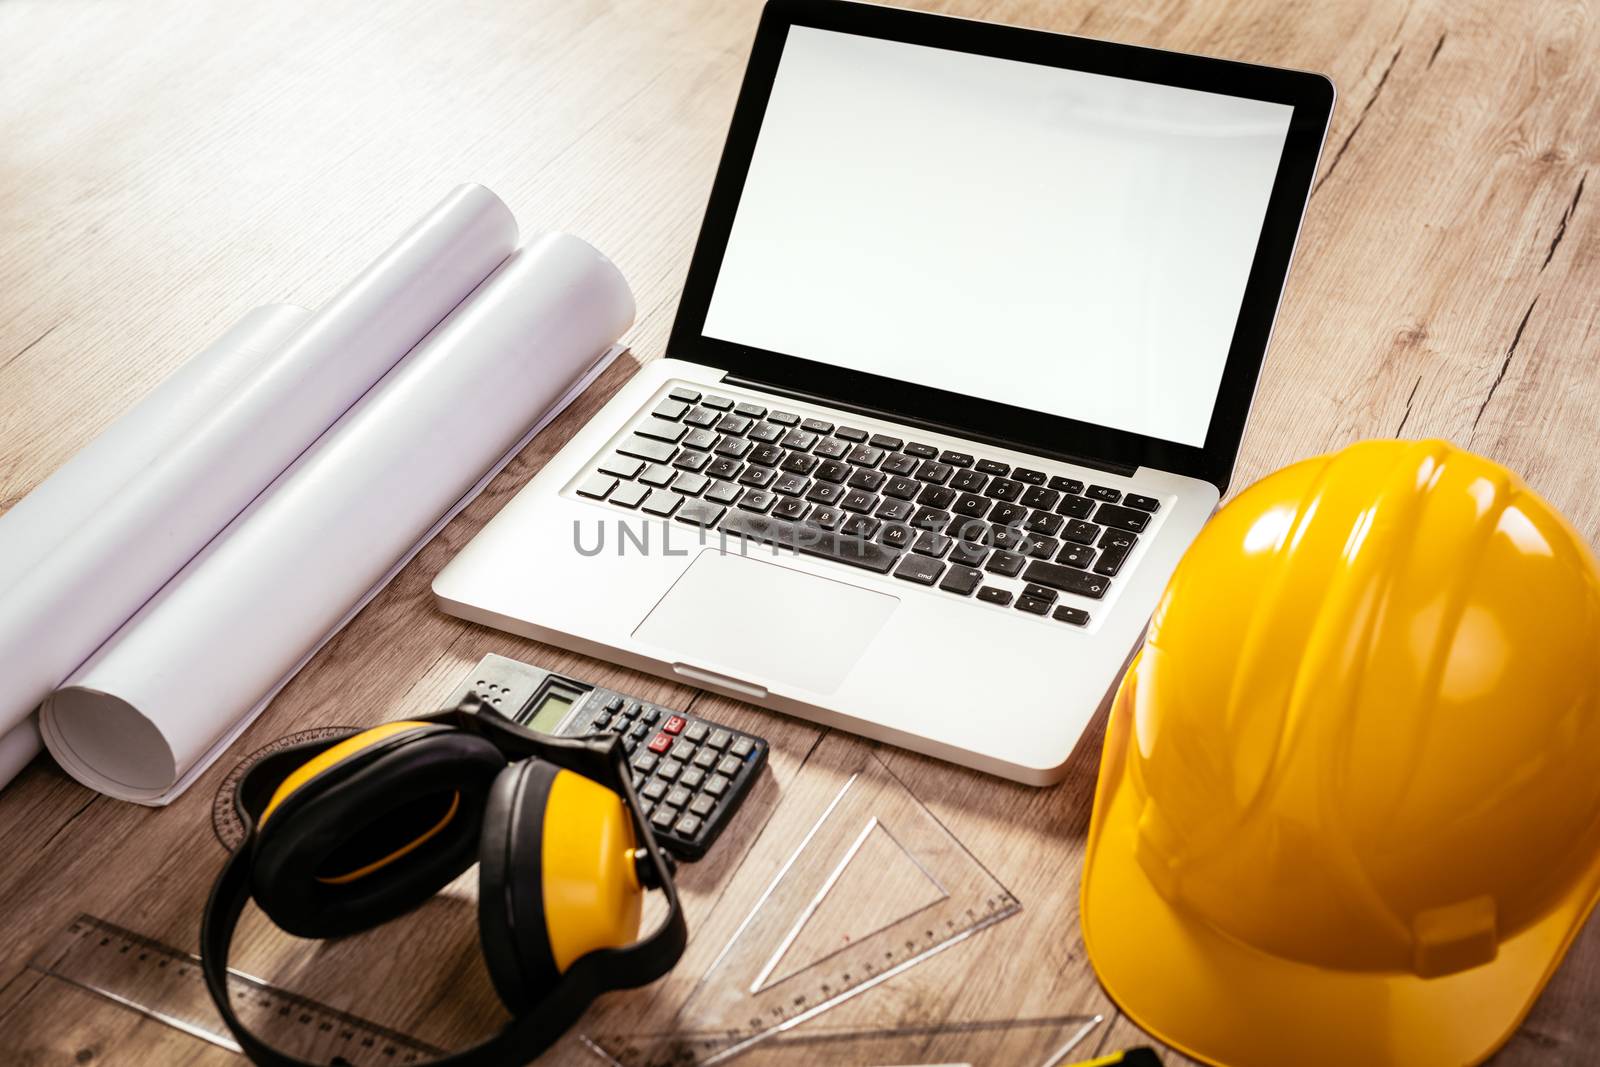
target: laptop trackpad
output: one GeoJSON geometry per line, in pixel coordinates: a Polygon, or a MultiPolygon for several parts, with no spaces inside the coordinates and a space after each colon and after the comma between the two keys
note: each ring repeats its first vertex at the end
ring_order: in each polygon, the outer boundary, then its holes
{"type": "Polygon", "coordinates": [[[739,678],[765,687],[777,681],[822,694],[838,687],[900,602],[898,597],[810,574],[769,561],[706,549],[696,559],[633,633],[636,638],[669,649],[673,660],[715,671],[725,667],[739,678]]]}

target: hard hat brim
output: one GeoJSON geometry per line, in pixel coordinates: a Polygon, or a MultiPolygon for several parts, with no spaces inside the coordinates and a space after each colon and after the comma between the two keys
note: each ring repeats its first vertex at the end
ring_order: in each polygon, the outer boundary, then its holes
{"type": "Polygon", "coordinates": [[[1491,963],[1429,980],[1409,973],[1362,973],[1322,968],[1260,952],[1174,907],[1159,893],[1134,856],[1140,809],[1125,779],[1134,666],[1114,702],[1107,730],[1080,893],[1080,920],[1087,953],[1103,987],[1123,1011],[1143,1029],[1189,1057],[1227,1067],[1350,1067],[1354,1064],[1458,1065],[1480,1063],[1507,1041],[1524,1019],[1593,908],[1596,871],[1590,871],[1589,892],[1571,894],[1536,924],[1502,940],[1491,963]]]}

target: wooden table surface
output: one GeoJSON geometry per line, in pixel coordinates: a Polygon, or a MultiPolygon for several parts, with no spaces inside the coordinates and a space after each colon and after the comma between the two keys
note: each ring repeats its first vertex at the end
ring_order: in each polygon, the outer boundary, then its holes
{"type": "MultiPolygon", "coordinates": [[[[453,184],[477,179],[506,197],[525,227],[572,230],[611,254],[634,286],[641,312],[628,338],[639,361],[661,355],[759,11],[755,0],[578,0],[194,5],[183,0],[9,0],[0,6],[0,510],[14,502],[243,310],[275,299],[318,304],[453,184]]],[[[926,6],[1023,25],[1328,72],[1341,93],[1235,482],[1241,486],[1285,463],[1368,436],[1442,436],[1512,465],[1594,542],[1600,541],[1595,442],[1600,425],[1600,229],[1591,178],[1600,162],[1600,16],[1591,0],[958,0],[926,6]]],[[[0,795],[0,1060],[10,1063],[225,1063],[234,1056],[26,968],[37,947],[80,911],[193,950],[203,896],[222,859],[208,813],[219,779],[240,756],[289,731],[332,723],[370,723],[433,707],[484,652],[496,651],[724,718],[772,739],[771,771],[712,856],[681,874],[693,937],[688,958],[657,988],[609,998],[599,1013],[640,1018],[680,1003],[762,871],[777,861],[851,762],[873,746],[807,724],[444,617],[429,604],[430,579],[633,369],[620,364],[544,434],[293,682],[220,763],[170,809],[150,810],[94,796],[40,758],[0,795]]],[[[1092,737],[1061,786],[1038,791],[886,748],[877,754],[1023,904],[1021,913],[856,1001],[857,1022],[887,1026],[911,1016],[971,1021],[1103,1014],[1079,1054],[1140,1043],[1095,984],[1078,937],[1075,895],[1099,749],[1092,737]]],[[[251,919],[234,962],[264,977],[437,1043],[459,1044],[501,1019],[478,960],[468,881],[406,921],[332,947],[288,941],[251,919]]],[[[1593,921],[1498,1064],[1600,1063],[1600,928],[1593,921]]],[[[571,1045],[550,1060],[593,1063],[571,1045]]],[[[959,1057],[934,1041],[919,1055],[959,1057]]]]}

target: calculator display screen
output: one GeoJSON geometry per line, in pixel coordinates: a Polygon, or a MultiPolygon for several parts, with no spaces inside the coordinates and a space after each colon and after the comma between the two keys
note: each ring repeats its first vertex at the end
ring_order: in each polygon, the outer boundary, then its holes
{"type": "Polygon", "coordinates": [[[574,706],[576,696],[559,690],[547,689],[526,714],[525,723],[531,729],[538,732],[553,734],[574,706]]]}

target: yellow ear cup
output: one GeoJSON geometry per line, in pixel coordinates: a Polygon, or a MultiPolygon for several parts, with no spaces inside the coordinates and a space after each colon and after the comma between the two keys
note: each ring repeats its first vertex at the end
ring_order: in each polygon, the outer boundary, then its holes
{"type": "MultiPolygon", "coordinates": [[[[297,790],[325,771],[377,743],[410,729],[428,727],[428,723],[404,720],[384,724],[358,733],[330,747],[309,760],[284,779],[273,794],[258,820],[258,826],[264,826],[278,806],[297,790]]],[[[440,828],[436,826],[429,836],[440,828]]]]}
{"type": "Polygon", "coordinates": [[[545,809],[541,849],[542,892],[548,941],[557,970],[564,973],[575,960],[596,949],[625,946],[638,939],[643,893],[638,879],[634,827],[622,798],[612,790],[578,774],[563,770],[553,779],[545,809]]]}

